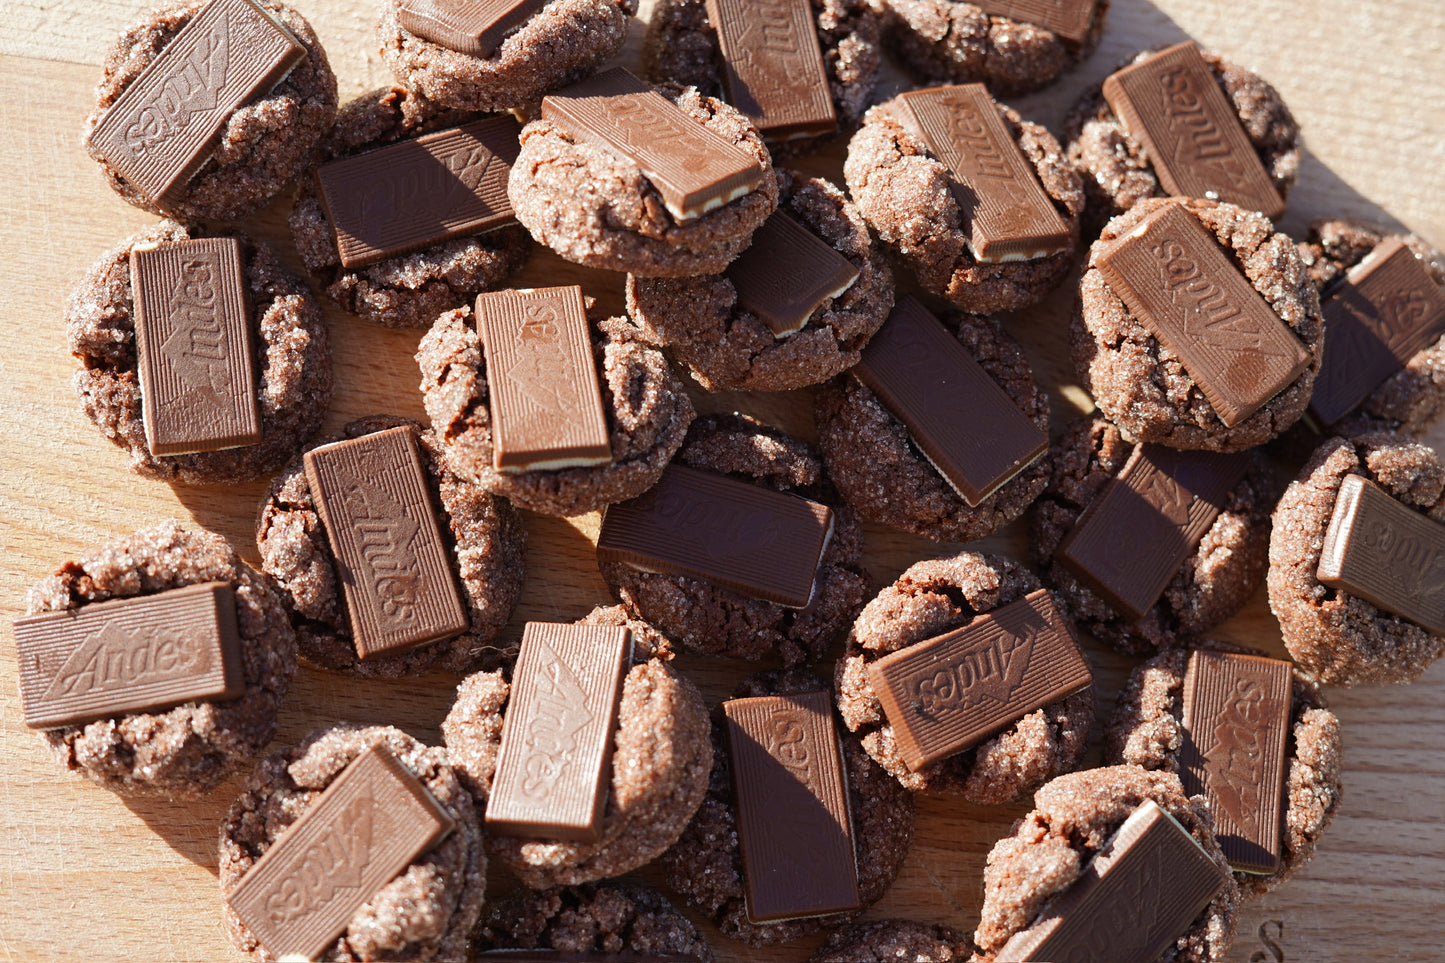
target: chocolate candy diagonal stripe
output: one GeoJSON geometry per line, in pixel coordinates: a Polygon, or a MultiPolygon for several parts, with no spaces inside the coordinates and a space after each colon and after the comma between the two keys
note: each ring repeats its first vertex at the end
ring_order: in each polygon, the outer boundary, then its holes
{"type": "Polygon", "coordinates": [[[447,48],[475,57],[489,57],[495,52],[508,32],[523,23],[546,4],[547,0],[401,0],[396,9],[399,24],[409,32],[447,48]]]}
{"type": "Polygon", "coordinates": [[[716,29],[722,60],[722,75],[729,102],[750,117],[768,140],[783,140],[804,136],[829,134],[837,130],[837,121],[817,35],[811,0],[705,0],[709,23],[716,29]]]}

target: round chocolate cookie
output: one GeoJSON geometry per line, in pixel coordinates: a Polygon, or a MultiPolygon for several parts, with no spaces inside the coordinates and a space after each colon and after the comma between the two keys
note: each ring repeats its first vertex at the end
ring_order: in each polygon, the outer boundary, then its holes
{"type": "MultiPolygon", "coordinates": [[[[1341,800],[1342,745],[1339,721],[1327,708],[1319,686],[1294,671],[1289,714],[1290,729],[1285,751],[1286,781],[1283,788],[1286,809],[1281,830],[1281,862],[1277,871],[1269,875],[1235,872],[1234,877],[1245,899],[1268,892],[1310,862],[1319,838],[1330,823],[1341,800]]],[[[1135,667],[1118,699],[1106,733],[1105,762],[1110,765],[1128,763],[1147,769],[1178,773],[1185,734],[1182,724],[1184,682],[1192,651],[1196,649],[1261,657],[1265,652],[1199,638],[1182,648],[1160,654],[1135,667]]]]}
{"type": "Polygon", "coordinates": [[[682,442],[695,413],[687,394],[661,353],[630,336],[625,324],[605,325],[605,334],[594,338],[593,345],[613,461],[600,466],[504,472],[494,468],[490,396],[481,341],[470,308],[464,307],[442,314],[421,341],[416,356],[422,372],[421,390],[435,436],[450,470],[496,495],[504,496],[517,506],[551,515],[577,515],[637,496],[654,484],[682,442]]]}
{"type": "Polygon", "coordinates": [[[658,190],[634,163],[615,150],[575,140],[564,128],[544,119],[532,120],[522,130],[521,151],[509,177],[508,193],[517,217],[535,239],[568,260],[590,267],[649,276],[679,277],[719,272],[749,245],[752,234],[778,206],[778,188],[770,155],[755,127],[745,115],[719,100],[678,85],[666,84],[653,88],[700,124],[760,163],[763,177],[757,188],[706,213],[681,221],[668,211],[658,190]]]}
{"type": "MultiPolygon", "coordinates": [[[[1034,924],[1051,901],[1081,877],[1089,862],[1136,809],[1152,799],[1193,837],[1212,862],[1228,873],[1229,867],[1212,832],[1212,822],[1201,797],[1185,798],[1178,777],[1171,773],[1146,771],[1134,766],[1111,766],[1064,775],[1043,786],[1034,796],[1034,809],[1016,823],[1011,834],[995,843],[987,858],[981,919],[973,937],[978,947],[977,963],[994,963],[1010,937],[1034,924]]],[[[1227,888],[1214,898],[1160,959],[1178,963],[1215,963],[1224,959],[1236,931],[1240,894],[1232,876],[1226,876],[1227,888]]],[[[1120,926],[1128,926],[1130,907],[1120,907],[1120,926]]]]}
{"type": "Polygon", "coordinates": [[[126,180],[90,142],[90,135],[107,111],[206,5],[205,0],[183,0],[154,7],[121,34],[107,53],[94,104],[84,123],[86,149],[100,165],[109,185],[129,204],[180,220],[232,220],[254,213],[315,160],[319,143],[337,113],[337,83],[326,56],[310,24],[293,7],[271,0],[259,0],[261,7],[305,48],[305,55],[279,83],[229,114],[214,147],[186,184],[160,198],[153,198],[126,180]]]}
{"type": "Polygon", "coordinates": [[[1085,199],[1079,175],[1067,161],[1056,139],[1041,125],[1026,121],[1014,109],[998,104],[999,115],[1069,231],[1069,250],[1029,259],[988,262],[978,260],[969,246],[971,229],[953,193],[949,171],[920,138],[895,119],[896,99],[870,110],[849,144],[843,172],[849,193],[880,240],[912,269],[922,287],[964,310],[984,314],[1016,309],[1038,302],[1064,279],[1075,261],[1079,218],[1085,199]]]}
{"type": "Polygon", "coordinates": [[[776,652],[787,667],[817,661],[834,641],[842,636],[866,599],[868,580],[862,565],[862,527],[850,510],[839,503],[819,456],[810,447],[772,427],[742,415],[708,415],[694,421],[677,461],[698,470],[715,472],[828,504],[833,511],[834,527],[819,562],[811,600],[802,610],[747,596],[705,579],[649,572],[618,562],[599,562],[600,572],[619,599],[632,611],[690,651],[755,660],[776,652]]]}
{"type": "Polygon", "coordinates": [[[622,49],[631,16],[637,12],[637,0],[549,0],[498,39],[485,55],[462,52],[406,29],[399,18],[400,0],[382,0],[382,13],[376,29],[382,56],[402,85],[446,106],[475,111],[504,111],[537,102],[545,93],[586,77],[622,49]]]}
{"type": "Polygon", "coordinates": [[[808,963],[856,963],[863,960],[888,961],[909,961],[913,963],[966,963],[972,958],[973,945],[968,935],[941,924],[928,924],[899,919],[884,919],[846,924],[830,933],[827,938],[808,959],[808,963]]]}
{"type": "MultiPolygon", "coordinates": [[[[487,834],[487,847],[527,885],[534,888],[583,883],[619,875],[650,862],[674,842],[695,813],[705,792],[712,762],[706,707],[695,685],[669,664],[673,656],[669,641],[650,625],[630,618],[621,606],[597,607],[578,624],[628,627],[632,634],[632,663],[624,679],[611,764],[611,778],[598,842],[590,843],[487,834]]],[[[481,802],[488,798],[496,771],[504,720],[510,693],[509,671],[477,673],[462,681],[455,701],[442,724],[443,739],[463,780],[481,802]]]]}
{"type": "MultiPolygon", "coordinates": [[[[300,743],[267,756],[256,766],[220,828],[219,878],[222,896],[229,896],[280,836],[310,810],[351,761],[376,745],[386,750],[418,781],[455,824],[449,833],[368,898],[318,959],[329,961],[387,960],[446,961],[465,959],[471,935],[483,907],[486,862],[476,805],[447,760],[445,750],[426,746],[394,727],[341,725],[315,730],[300,743]]],[[[268,963],[276,959],[223,897],[223,916],[231,942],[253,958],[268,963]]],[[[384,821],[385,811],[373,811],[373,826],[384,821]]]]}
{"type": "Polygon", "coordinates": [[[1222,509],[1151,608],[1140,619],[1132,620],[1087,586],[1054,557],[1083,514],[1125,466],[1136,447],[1125,440],[1118,428],[1097,414],[1077,419],[1054,445],[1052,476],[1030,515],[1030,562],[1041,572],[1066,610],[1083,631],[1127,654],[1142,655],[1177,646],[1182,639],[1217,626],[1239,611],[1262,583],[1267,567],[1270,518],[1280,487],[1261,451],[1244,455],[1248,462],[1244,475],[1223,500],[1222,509]]]}
{"type": "Polygon", "coordinates": [[[1317,290],[1293,242],[1261,214],[1205,199],[1145,199],[1107,224],[1087,258],[1070,327],[1071,355],[1082,385],[1092,394],[1100,410],[1133,442],[1155,442],[1176,448],[1236,452],[1264,444],[1292,426],[1305,411],[1321,360],[1324,331],[1317,290]],[[1178,355],[1164,347],[1106,281],[1097,264],[1112,242],[1132,232],[1152,211],[1176,203],[1196,217],[1263,300],[1310,354],[1310,362],[1294,381],[1232,427],[1226,426],[1178,355]]]}
{"type": "MultiPolygon", "coordinates": [[[[1412,682],[1445,652],[1445,638],[1355,595],[1322,584],[1317,576],[1324,540],[1343,478],[1359,474],[1403,505],[1438,523],[1445,522],[1445,464],[1434,450],[1403,436],[1381,431],[1348,439],[1336,437],[1323,442],[1287,489],[1274,511],[1267,582],[1270,606],[1279,621],[1284,643],[1302,670],[1320,683],[1347,686],[1412,682]]],[[[1411,566],[1416,593],[1431,592],[1437,597],[1442,583],[1438,558],[1411,566]]]]}
{"type": "Polygon", "coordinates": [[[872,758],[908,790],[953,793],[980,805],[1009,802],[1049,779],[1079,766],[1096,709],[1092,686],[1028,714],[983,743],[916,770],[910,769],[900,754],[896,734],[870,681],[868,666],[884,656],[970,624],[974,619],[1015,601],[1042,587],[1037,577],[1021,565],[1004,557],[963,552],[952,557],[915,562],[863,609],[848,637],[846,654],[835,666],[835,685],[840,716],[872,758]]]}
{"type": "MultiPolygon", "coordinates": [[[[840,927],[862,911],[760,924],[748,920],[744,891],[744,871],[739,843],[723,717],[720,709],[714,711],[712,729],[712,770],[703,804],[676,844],[662,858],[669,886],[715,924],[726,937],[756,946],[788,942],[825,928],[840,927]]],[[[912,841],[915,814],[913,798],[869,757],[855,736],[838,731],[845,780],[851,811],[859,896],[864,910],[881,898],[901,870],[912,841]]],[[[826,685],[808,670],[763,671],[742,681],[732,698],[799,694],[827,690],[826,685]]]]}
{"type": "Polygon", "coordinates": [[[295,624],[300,654],[319,667],[361,677],[390,678],[420,674],[436,667],[458,673],[499,665],[515,657],[515,649],[500,648],[496,641],[520,594],[523,577],[524,534],[520,517],[505,500],[495,498],[447,469],[433,433],[402,417],[375,416],[348,423],[338,435],[310,447],[360,437],[404,424],[415,428],[437,524],[471,624],[462,634],[397,654],[359,660],[340,582],[338,566],[299,457],[273,480],[258,516],[257,539],[263,569],[276,580],[295,624]]]}
{"type": "Polygon", "coordinates": [[[226,702],[191,701],[163,710],[130,713],[42,732],[60,762],[106,788],[119,793],[195,797],[210,791],[224,780],[247,767],[276,732],[278,708],[296,671],[296,642],[287,614],[269,579],[246,565],[219,534],[185,529],[172,520],[90,550],[32,587],[27,600],[26,615],[82,609],[90,603],[146,595],[208,582],[223,582],[233,586],[243,694],[226,702]]]}
{"type": "Polygon", "coordinates": [[[780,206],[837,251],[859,274],[847,291],[822,301],[797,332],[777,337],[759,316],[739,303],[736,285],[725,275],[673,278],[627,277],[628,313],[645,341],[663,347],[687,367],[695,380],[708,390],[783,391],[818,383],[857,364],[864,345],[885,321],[893,303],[893,274],[856,207],[829,181],[779,169],[780,206]]]}
{"type": "MultiPolygon", "coordinates": [[[[346,312],[394,328],[421,328],[431,323],[439,313],[470,303],[478,292],[498,287],[523,265],[531,246],[525,231],[513,225],[479,234],[455,238],[359,267],[344,267],[337,245],[336,232],[319,197],[314,177],[302,180],[289,220],[293,241],[307,268],[334,301],[346,312]]],[[[437,130],[479,119],[475,114],[451,110],[400,88],[378,88],[344,104],[322,148],[322,162],[349,157],[437,130]]]]}
{"type": "Polygon", "coordinates": [[[332,387],[331,350],[319,306],[305,284],[285,271],[272,248],[238,233],[206,232],[167,220],[128,238],[101,256],[81,281],[66,303],[67,342],[79,365],[73,382],[85,413],[114,443],[129,453],[131,470],[149,478],[189,484],[236,483],[270,474],[290,459],[319,427],[329,405],[332,387]],[[257,404],[262,440],[248,446],[172,455],[153,455],[147,442],[143,417],[136,328],[136,309],[131,280],[131,253],[137,248],[206,237],[233,237],[240,241],[257,404]]]}
{"type": "MultiPolygon", "coordinates": [[[[1042,492],[1049,476],[1049,456],[1043,455],[974,506],[969,506],[914,442],[907,427],[883,403],[874,392],[857,379],[844,374],[821,388],[815,396],[814,411],[821,448],[830,476],[849,505],[867,519],[937,540],[966,542],[992,534],[1020,515],[1042,492]]],[[[1049,409],[1048,398],[1035,382],[1026,355],[996,320],[984,316],[951,312],[942,316],[971,356],[1043,433],[1048,431],[1049,409]]]]}
{"type": "Polygon", "coordinates": [[[712,962],[713,953],[693,924],[657,891],[630,883],[608,882],[535,890],[520,890],[501,902],[492,902],[476,933],[473,948],[474,956],[493,950],[521,949],[546,950],[570,954],[632,954],[627,958],[684,957],[703,963],[712,962]]]}

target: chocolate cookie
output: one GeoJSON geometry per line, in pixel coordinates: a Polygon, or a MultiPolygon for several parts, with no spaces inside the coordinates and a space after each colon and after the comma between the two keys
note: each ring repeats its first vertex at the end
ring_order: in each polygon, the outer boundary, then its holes
{"type": "MultiPolygon", "coordinates": [[[[749,923],[745,903],[742,858],[739,846],[722,712],[714,711],[712,728],[713,764],[706,795],[699,810],[678,841],[662,858],[669,886],[714,923],[725,936],[757,947],[785,942],[850,921],[858,912],[761,924],[749,923]]],[[[869,757],[855,736],[839,731],[852,822],[860,899],[864,909],[880,899],[901,869],[913,838],[914,799],[869,757]]],[[[762,672],[742,681],[732,698],[803,693],[826,690],[825,684],[806,669],[762,672]]]]}
{"type": "MultiPolygon", "coordinates": [[[[668,663],[673,659],[669,641],[652,626],[629,617],[621,606],[595,608],[580,624],[624,626],[632,631],[633,662],[624,679],[611,767],[611,780],[598,843],[588,843],[487,834],[487,845],[524,883],[534,888],[584,883],[625,873],[651,861],[676,840],[702,800],[711,763],[706,707],[696,687],[668,663]]],[[[462,681],[455,701],[442,724],[443,739],[463,779],[480,801],[489,798],[510,690],[507,672],[476,673],[462,681]]]]}
{"type": "Polygon", "coordinates": [[[306,285],[285,271],[273,249],[238,233],[209,232],[164,220],[104,253],[81,281],[66,303],[67,342],[79,365],[73,380],[85,414],[116,444],[130,454],[130,469],[149,478],[189,484],[234,483],[273,473],[290,458],[319,427],[329,405],[332,386],[331,351],[319,307],[306,285]],[[253,360],[261,440],[248,446],[173,455],[153,455],[148,446],[143,418],[136,337],[136,309],[131,280],[131,254],[138,247],[206,237],[233,237],[240,241],[253,360]]]}
{"type": "Polygon", "coordinates": [[[434,434],[451,472],[524,508],[552,515],[579,515],[640,494],[654,484],[680,445],[696,412],[661,353],[632,338],[620,318],[602,324],[605,332],[593,342],[613,461],[601,466],[515,472],[499,472],[493,465],[492,420],[485,359],[470,307],[444,312],[421,341],[416,356],[422,372],[421,389],[434,434]]]}
{"type": "MultiPolygon", "coordinates": [[[[483,904],[486,864],[477,808],[440,748],[427,747],[396,728],[342,725],[316,730],[297,745],[270,754],[257,765],[220,828],[219,878],[223,898],[233,893],[244,876],[287,829],[309,810],[351,761],[375,745],[385,749],[422,784],[455,824],[449,835],[414,860],[356,911],[339,937],[319,957],[323,960],[349,961],[391,959],[424,960],[463,960],[483,904]]],[[[236,947],[259,961],[276,960],[224,899],[222,905],[227,932],[236,947]]]]}
{"type": "Polygon", "coordinates": [[[305,49],[305,55],[277,85],[230,113],[210,154],[184,186],[156,200],[126,180],[88,140],[103,115],[161,54],[206,4],[206,0],[185,0],[152,8],[119,36],[106,55],[102,77],[96,89],[96,104],[84,121],[87,151],[96,159],[112,189],[131,205],[179,220],[232,220],[254,213],[316,159],[318,145],[337,114],[337,85],[327,57],[309,23],[294,8],[272,0],[259,2],[305,49]]]}
{"type": "Polygon", "coordinates": [[[640,957],[684,956],[702,963],[711,963],[713,953],[693,924],[658,892],[635,884],[608,882],[538,890],[520,890],[501,902],[492,902],[476,933],[473,949],[475,959],[491,959],[486,951],[513,949],[551,950],[571,954],[634,954],[640,957]]]}
{"type": "Polygon", "coordinates": [[[301,655],[317,666],[361,677],[396,678],[439,668],[458,673],[498,665],[516,656],[514,651],[497,646],[497,638],[519,596],[523,579],[523,532],[521,519],[506,501],[491,496],[446,468],[434,434],[401,417],[375,416],[346,424],[339,436],[311,446],[360,437],[400,425],[411,425],[416,431],[436,518],[470,623],[461,635],[396,654],[361,660],[356,649],[340,583],[338,567],[299,458],[274,479],[258,515],[257,540],[263,569],[275,579],[295,623],[301,655]]]}
{"type": "Polygon", "coordinates": [[[80,609],[94,602],[148,595],[205,582],[223,582],[233,586],[244,693],[236,699],[216,702],[190,701],[166,710],[134,713],[45,731],[43,735],[60,762],[106,788],[119,793],[199,797],[248,765],[276,732],[278,708],[296,671],[296,641],[284,608],[269,579],[246,565],[219,534],[185,529],[172,520],[90,550],[31,588],[27,601],[26,615],[80,609]]]}
{"type": "MultiPolygon", "coordinates": [[[[1445,464],[1432,449],[1399,435],[1383,432],[1360,435],[1353,439],[1331,438],[1321,445],[1287,489],[1274,511],[1267,582],[1271,609],[1279,620],[1285,645],[1301,668],[1320,683],[1336,685],[1371,685],[1408,682],[1418,677],[1445,652],[1445,638],[1352,594],[1323,585],[1317,576],[1325,536],[1343,478],[1354,473],[1374,482],[1398,502],[1438,522],[1445,521],[1445,464]]],[[[1427,560],[1416,571],[1438,580],[1438,565],[1433,573],[1427,560]]]]}
{"type": "Polygon", "coordinates": [[[893,275],[856,207],[830,182],[791,171],[778,170],[780,206],[838,252],[858,273],[857,279],[840,295],[823,300],[797,332],[778,337],[757,314],[740,304],[736,285],[727,275],[672,278],[627,277],[628,312],[642,339],[665,349],[686,366],[696,381],[708,390],[783,391],[818,383],[856,364],[863,346],[884,322],[893,303],[893,275]]]}
{"type": "Polygon", "coordinates": [[[775,652],[789,666],[815,662],[841,636],[866,599],[868,579],[861,563],[863,530],[849,509],[839,504],[819,457],[811,448],[776,429],[742,415],[707,415],[694,422],[676,459],[690,468],[716,472],[828,504],[834,512],[834,527],[819,564],[811,603],[801,610],[744,595],[716,583],[696,578],[648,572],[618,562],[598,563],[601,574],[621,601],[633,612],[690,651],[756,660],[775,652]]]}
{"type": "MultiPolygon", "coordinates": [[[[455,238],[352,269],[342,265],[335,231],[318,194],[314,177],[301,182],[289,220],[293,241],[305,265],[328,294],[344,311],[389,327],[420,328],[430,324],[440,313],[469,303],[477,293],[500,286],[523,265],[531,246],[525,231],[513,225],[471,236],[455,238]]],[[[397,88],[377,88],[345,104],[320,151],[323,162],[347,157],[477,119],[476,114],[448,109],[419,95],[397,88]]]]}
{"type": "Polygon", "coordinates": [[[861,960],[906,960],[915,963],[964,963],[972,958],[973,945],[968,935],[941,924],[928,924],[899,919],[884,919],[847,924],[830,933],[827,938],[808,959],[808,963],[854,963],[861,960]]]}

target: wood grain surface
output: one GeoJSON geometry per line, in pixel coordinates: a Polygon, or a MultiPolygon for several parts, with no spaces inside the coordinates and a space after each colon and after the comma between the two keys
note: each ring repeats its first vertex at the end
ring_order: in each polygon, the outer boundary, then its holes
{"type": "MultiPolygon", "coordinates": [[[[63,300],[99,254],[155,219],[114,197],[80,146],[80,128],[108,43],[143,5],[119,0],[9,0],[0,27],[0,328],[0,636],[0,960],[238,960],[222,929],[216,880],[216,827],[240,783],[233,779],[199,804],[125,799],[61,771],[38,736],[23,726],[11,629],[31,584],[86,548],[166,518],[177,517],[220,531],[254,563],[253,518],[265,484],[173,488],[129,474],[123,456],[80,414],[62,322],[63,300]]],[[[1305,130],[1306,154],[1282,227],[1297,235],[1311,218],[1345,214],[1410,228],[1441,247],[1445,232],[1445,4],[1402,0],[1115,0],[1100,51],[1051,90],[1012,104],[1056,131],[1078,90],[1139,48],[1191,38],[1259,71],[1281,90],[1305,130]]],[[[1346,742],[1345,800],[1313,863],[1298,878],[1244,908],[1233,961],[1440,960],[1445,895],[1445,664],[1408,687],[1330,691],[1346,742]]],[[[903,875],[869,915],[943,921],[971,931],[978,918],[984,856],[1027,805],[987,808],[938,797],[920,799],[916,841],[903,875]]],[[[302,667],[282,709],[278,747],[333,719],[393,724],[433,742],[457,680],[440,674],[399,682],[358,682],[302,667]]],[[[385,330],[327,309],[339,386],[325,428],[377,411],[423,417],[413,355],[420,333],[385,330]]],[[[598,518],[552,519],[528,513],[527,584],[507,632],[518,636],[525,619],[573,620],[609,597],[591,556],[598,518]]],[[[338,74],[343,100],[388,80],[371,32],[378,0],[294,0],[315,27],[338,74]]],[[[1072,294],[1067,285],[1042,305],[1008,320],[1054,400],[1054,431],[1090,405],[1069,365],[1064,335],[1072,294]]],[[[693,392],[702,411],[744,410],[812,439],[811,392],[755,396],[693,392]]],[[[622,276],[577,268],[539,250],[517,285],[580,283],[609,310],[622,311],[622,276]]],[[[920,558],[957,548],[867,526],[867,563],[877,587],[920,558]]],[[[1284,654],[1263,591],[1217,635],[1284,654]]],[[[717,701],[752,667],[684,655],[677,663],[717,701]]],[[[243,225],[278,248],[293,271],[304,274],[286,232],[284,198],[243,225]]],[[[804,960],[817,941],[760,951],[730,943],[705,926],[721,960],[804,960]]],[[[1132,661],[1090,643],[1105,717],[1132,661]]],[[[842,146],[794,165],[841,181],[842,146]]],[[[1022,554],[1021,525],[969,547],[1022,554]]],[[[890,67],[879,94],[899,90],[903,79],[890,67]]],[[[515,885],[495,868],[493,889],[515,885]]],[[[639,23],[623,60],[636,58],[639,23]]]]}

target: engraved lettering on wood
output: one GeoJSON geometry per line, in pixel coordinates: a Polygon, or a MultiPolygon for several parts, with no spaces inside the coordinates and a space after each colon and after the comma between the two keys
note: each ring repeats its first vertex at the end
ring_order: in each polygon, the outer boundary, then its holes
{"type": "Polygon", "coordinates": [[[716,30],[723,59],[723,80],[730,102],[752,118],[764,135],[774,139],[830,133],[837,128],[836,117],[819,45],[812,6],[809,0],[706,0],[708,19],[716,30]]]}

